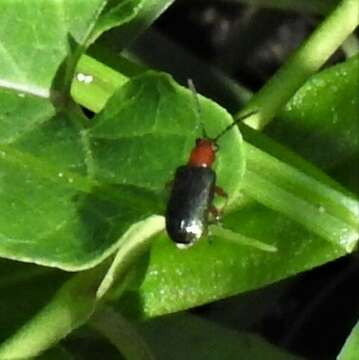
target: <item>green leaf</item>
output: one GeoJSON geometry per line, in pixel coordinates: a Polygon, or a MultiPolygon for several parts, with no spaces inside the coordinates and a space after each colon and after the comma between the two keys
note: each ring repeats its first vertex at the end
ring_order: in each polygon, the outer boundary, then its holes
{"type": "Polygon", "coordinates": [[[74,1],[64,0],[53,3],[43,0],[30,0],[25,3],[3,0],[0,6],[1,21],[0,34],[0,87],[47,98],[53,95],[49,90],[55,87],[57,91],[62,92],[71,80],[75,63],[86,47],[105,31],[115,27],[126,25],[133,27],[122,33],[127,35],[127,40],[137,32],[143,31],[172,2],[163,1],[154,5],[151,0],[132,0],[120,1],[90,0],[85,3],[74,1]],[[136,20],[136,24],[132,25],[132,20],[136,20]]]}
{"type": "MultiPolygon", "coordinates": [[[[12,148],[4,145],[0,145],[0,150],[2,200],[0,207],[3,215],[0,222],[1,235],[0,252],[3,256],[19,260],[63,268],[69,270],[75,270],[87,268],[99,263],[116,249],[119,237],[132,223],[150,213],[156,208],[154,197],[148,192],[128,186],[107,187],[101,186],[87,178],[65,170],[61,171],[45,162],[23,152],[16,151],[12,148]],[[11,220],[15,218],[20,219],[15,223],[11,220]]],[[[42,152],[47,149],[42,146],[42,152]]]]}
{"type": "Polygon", "coordinates": [[[358,55],[345,62],[322,72],[313,77],[301,88],[287,105],[279,118],[268,126],[266,131],[270,136],[288,146],[326,171],[334,173],[338,179],[351,186],[352,190],[359,193],[359,181],[352,177],[356,172],[350,165],[358,162],[359,156],[359,143],[358,139],[359,125],[357,118],[359,103],[358,93],[359,85],[359,57],[358,55]]]}
{"type": "Polygon", "coordinates": [[[24,2],[14,2],[10,0],[3,0],[0,6],[1,21],[0,32],[0,87],[14,90],[20,93],[32,94],[39,97],[49,98],[50,91],[61,65],[65,63],[65,68],[59,72],[67,72],[73,66],[67,57],[69,53],[75,50],[77,45],[81,45],[85,43],[99,12],[105,3],[104,0],[88,0],[85,7],[81,2],[66,1],[50,2],[43,0],[32,0],[24,2]]]}
{"type": "Polygon", "coordinates": [[[359,355],[359,323],[357,323],[350,334],[346,340],[346,341],[337,358],[339,360],[354,360],[358,359],[359,355]]]}
{"type": "Polygon", "coordinates": [[[172,244],[168,242],[165,235],[158,235],[154,241],[149,257],[142,260],[137,267],[146,266],[147,271],[129,287],[127,291],[118,303],[120,310],[132,316],[147,318],[186,309],[240,293],[258,288],[327,262],[343,255],[344,251],[339,247],[314,235],[286,217],[268,209],[256,203],[252,203],[229,215],[224,218],[224,226],[244,235],[274,246],[279,250],[274,253],[266,252],[243,245],[235,244],[219,239],[214,239],[210,242],[204,240],[186,251],[178,251],[172,244]]]}
{"type": "MultiPolygon", "coordinates": [[[[89,121],[73,106],[59,96],[59,92],[66,92],[63,79],[71,79],[75,60],[84,49],[100,14],[106,16],[110,8],[103,9],[105,1],[90,1],[86,4],[69,2],[52,4],[42,1],[19,3],[4,1],[0,7],[2,20],[0,30],[1,48],[4,55],[0,57],[0,209],[2,215],[0,221],[0,256],[18,260],[62,268],[68,270],[78,270],[94,266],[115,251],[120,236],[130,225],[156,211],[158,202],[155,194],[129,186],[108,186],[91,179],[92,157],[86,130],[89,121]],[[21,25],[15,27],[16,31],[7,32],[6,19],[16,19],[21,25]],[[13,47],[16,43],[21,51],[13,47]],[[56,92],[52,91],[56,82],[56,92]],[[47,25],[51,20],[51,28],[47,25]]],[[[122,24],[124,20],[113,12],[106,26],[122,24]]],[[[130,13],[133,2],[128,2],[126,6],[130,13]]]]}
{"type": "MultiPolygon", "coordinates": [[[[173,175],[173,169],[185,162],[196,137],[192,130],[199,127],[198,118],[193,108],[193,95],[187,90],[180,87],[165,75],[150,73],[134,79],[118,91],[103,112],[94,118],[89,131],[81,130],[86,120],[76,112],[54,114],[54,109],[44,100],[28,96],[20,97],[12,93],[8,94],[7,108],[3,108],[5,125],[15,112],[20,124],[3,134],[2,142],[8,145],[0,145],[2,199],[0,206],[3,216],[0,222],[1,237],[0,254],[5,257],[73,270],[83,269],[96,265],[116,249],[121,234],[133,223],[155,212],[161,212],[157,198],[173,175]],[[27,128],[20,125],[35,102],[39,114],[27,128]],[[170,119],[175,119],[177,124],[175,129],[170,119]],[[22,220],[15,223],[11,222],[14,217],[22,220]],[[19,99],[24,104],[20,108],[19,99]]],[[[218,161],[219,184],[223,183],[233,197],[238,190],[244,167],[243,156],[236,156],[242,152],[242,143],[239,134],[231,131],[222,141],[222,149],[218,161]],[[223,165],[231,161],[235,166],[234,172],[223,165]],[[235,139],[237,146],[227,146],[230,138],[235,139]]],[[[232,120],[226,112],[208,100],[201,99],[203,116],[208,120],[208,133],[215,134],[232,120]]]]}
{"type": "Polygon", "coordinates": [[[246,153],[248,161],[248,167],[244,181],[244,191],[252,198],[300,223],[318,235],[342,247],[349,252],[353,250],[359,237],[359,203],[354,196],[347,196],[319,182],[296,169],[274,158],[246,142],[246,153]]]}
{"type": "MultiPolygon", "coordinates": [[[[95,178],[101,182],[126,185],[132,185],[156,192],[162,192],[166,184],[171,180],[176,167],[185,164],[197,137],[202,136],[200,123],[205,119],[206,132],[212,137],[218,134],[225,126],[231,122],[231,117],[226,111],[208,99],[200,97],[200,115],[197,111],[193,96],[189,90],[178,85],[167,75],[154,72],[149,72],[133,78],[116,92],[107,103],[103,111],[94,117],[92,126],[88,132],[91,149],[94,159],[93,170],[95,178]]],[[[242,139],[238,131],[231,131],[219,141],[220,150],[216,164],[219,185],[224,185],[232,200],[240,189],[240,181],[244,173],[244,161],[242,139]],[[225,165],[232,163],[232,169],[225,165]]]]}

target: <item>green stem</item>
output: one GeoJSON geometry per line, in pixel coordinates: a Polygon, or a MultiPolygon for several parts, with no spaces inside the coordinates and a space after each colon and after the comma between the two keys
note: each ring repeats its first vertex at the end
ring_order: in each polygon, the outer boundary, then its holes
{"type": "Polygon", "coordinates": [[[245,123],[255,129],[261,129],[271,121],[275,115],[288,101],[307,79],[319,69],[344,41],[355,29],[359,23],[359,0],[342,0],[335,9],[312,34],[308,39],[289,59],[263,88],[253,96],[244,109],[237,113],[237,117],[254,110],[258,110],[257,114],[248,119],[245,123]]]}
{"type": "MultiPolygon", "coordinates": [[[[115,281],[117,285],[122,283],[127,273],[131,266],[139,257],[142,254],[147,250],[151,242],[151,237],[165,229],[163,216],[154,215],[145,220],[137,223],[130,227],[130,228],[123,236],[120,243],[123,244],[119,249],[109,269],[99,287],[97,291],[97,298],[102,299],[105,295],[109,297],[109,289],[114,287],[115,281]]],[[[116,297],[118,297],[122,287],[116,286],[116,297]]]]}
{"type": "Polygon", "coordinates": [[[0,359],[6,359],[10,360],[31,358],[38,355],[62,339],[72,331],[86,322],[94,312],[102,297],[108,291],[115,281],[121,281],[129,269],[133,267],[133,263],[151,241],[151,237],[164,229],[163,216],[153,216],[131,226],[121,240],[122,245],[109,270],[108,261],[104,261],[98,266],[92,269],[78,273],[65,283],[46,306],[12,336],[0,345],[0,359]]]}
{"type": "Polygon", "coordinates": [[[311,231],[343,248],[349,252],[354,248],[359,235],[358,219],[359,215],[359,204],[355,199],[343,194],[305,174],[299,170],[277,159],[246,142],[247,169],[243,183],[243,191],[259,202],[285,215],[304,226],[311,231]]]}
{"type": "Polygon", "coordinates": [[[101,307],[101,309],[97,311],[91,319],[89,325],[91,326],[109,340],[121,353],[127,360],[148,360],[155,359],[148,346],[137,332],[133,325],[126,320],[123,316],[107,307],[101,307]]]}
{"type": "Polygon", "coordinates": [[[128,77],[116,71],[105,65],[86,55],[83,55],[80,60],[77,67],[71,88],[71,95],[76,102],[89,109],[95,112],[99,112],[104,106],[107,101],[114,91],[128,81],[128,77]]]}
{"type": "Polygon", "coordinates": [[[38,355],[56,343],[67,335],[74,329],[85,323],[94,311],[96,298],[96,280],[97,284],[103,275],[104,267],[102,266],[80,273],[71,278],[57,293],[51,301],[38,313],[12,336],[0,345],[0,359],[14,360],[19,359],[29,359],[38,355]]]}

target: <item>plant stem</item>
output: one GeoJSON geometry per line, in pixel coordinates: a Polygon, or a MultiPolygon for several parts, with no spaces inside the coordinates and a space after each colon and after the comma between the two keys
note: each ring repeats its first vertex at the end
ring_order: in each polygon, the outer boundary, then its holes
{"type": "Polygon", "coordinates": [[[138,333],[132,324],[130,323],[120,314],[107,307],[101,307],[90,320],[89,325],[92,327],[108,339],[122,354],[127,360],[148,360],[155,359],[148,346],[138,333]]]}
{"type": "Polygon", "coordinates": [[[128,81],[128,77],[120,73],[86,55],[83,55],[80,60],[76,69],[75,76],[71,88],[71,94],[74,100],[83,106],[95,112],[99,112],[104,106],[108,99],[114,92],[118,88],[128,81]]]}
{"type": "Polygon", "coordinates": [[[307,79],[319,69],[344,41],[355,29],[359,23],[359,0],[342,0],[335,9],[312,34],[305,43],[301,46],[297,50],[271,79],[264,85],[262,89],[253,96],[244,109],[236,114],[237,117],[254,110],[259,112],[244,122],[251,127],[255,129],[261,129],[271,121],[275,115],[288,101],[307,79]]]}
{"type": "MultiPolygon", "coordinates": [[[[123,236],[121,240],[122,245],[119,249],[113,261],[97,291],[97,298],[101,300],[104,296],[108,296],[110,288],[114,286],[114,282],[120,284],[123,280],[131,266],[148,248],[151,242],[151,237],[164,230],[165,226],[163,216],[153,215],[145,220],[137,223],[130,227],[130,228],[123,236]]],[[[117,287],[116,292],[118,297],[119,288],[117,287]]]]}
{"type": "Polygon", "coordinates": [[[95,268],[81,272],[75,275],[64,284],[48,304],[26,323],[12,336],[0,345],[0,359],[14,360],[31,358],[37,356],[63,338],[73,330],[84,324],[90,317],[101,300],[101,298],[117,280],[121,281],[124,274],[131,268],[139,253],[145,249],[150,241],[152,236],[164,229],[163,216],[152,216],[131,226],[127,233],[122,237],[123,243],[109,270],[107,260],[95,268]]]}
{"type": "Polygon", "coordinates": [[[359,205],[358,201],[327,186],[297,169],[273,157],[250,144],[245,142],[247,162],[247,169],[243,182],[243,191],[259,202],[272,209],[284,214],[293,220],[301,224],[311,231],[349,252],[354,248],[359,235],[359,205]]]}
{"type": "Polygon", "coordinates": [[[70,333],[73,329],[78,327],[86,322],[94,310],[96,298],[95,296],[96,284],[101,278],[105,269],[102,265],[98,267],[87,271],[82,272],[68,280],[47,305],[29,321],[22,326],[16,333],[0,345],[0,359],[16,360],[17,359],[30,359],[38,355],[56,343],[70,333]]]}

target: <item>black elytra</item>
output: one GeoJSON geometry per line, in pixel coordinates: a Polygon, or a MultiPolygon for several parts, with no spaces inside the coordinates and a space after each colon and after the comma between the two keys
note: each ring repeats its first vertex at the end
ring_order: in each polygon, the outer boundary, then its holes
{"type": "Polygon", "coordinates": [[[209,167],[187,166],[180,166],[176,172],[171,194],[167,207],[166,216],[166,229],[169,236],[177,245],[180,248],[185,248],[194,244],[206,232],[208,220],[209,209],[213,201],[216,179],[216,173],[209,167]]]}
{"type": "MultiPolygon", "coordinates": [[[[220,188],[216,186],[216,174],[211,167],[215,160],[216,151],[218,150],[217,141],[225,134],[236,124],[240,121],[258,112],[256,111],[251,111],[233,122],[222,130],[216,137],[210,138],[206,135],[204,125],[201,121],[203,137],[196,140],[196,143],[192,151],[187,164],[176,169],[175,177],[167,207],[165,216],[167,233],[179,248],[187,248],[192,245],[206,233],[208,224],[209,212],[212,212],[217,215],[217,211],[212,205],[214,194],[217,193],[222,196],[227,196],[225,192],[220,188]]],[[[193,83],[189,80],[189,86],[192,90],[196,102],[198,113],[200,112],[199,101],[193,83]]]]}

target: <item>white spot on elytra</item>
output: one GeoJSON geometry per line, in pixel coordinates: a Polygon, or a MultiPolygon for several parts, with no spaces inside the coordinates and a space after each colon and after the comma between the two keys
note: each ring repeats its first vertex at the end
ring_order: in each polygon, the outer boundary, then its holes
{"type": "Polygon", "coordinates": [[[181,221],[180,227],[181,227],[182,231],[183,229],[186,233],[190,233],[193,234],[198,240],[201,236],[203,231],[203,227],[201,222],[200,221],[192,220],[191,222],[181,221]]]}
{"type": "Polygon", "coordinates": [[[194,240],[189,243],[178,243],[176,244],[177,248],[184,249],[191,247],[202,235],[203,233],[203,225],[200,221],[194,220],[193,220],[189,222],[182,220],[180,224],[180,227],[182,231],[188,234],[193,234],[194,236],[194,240]]]}

